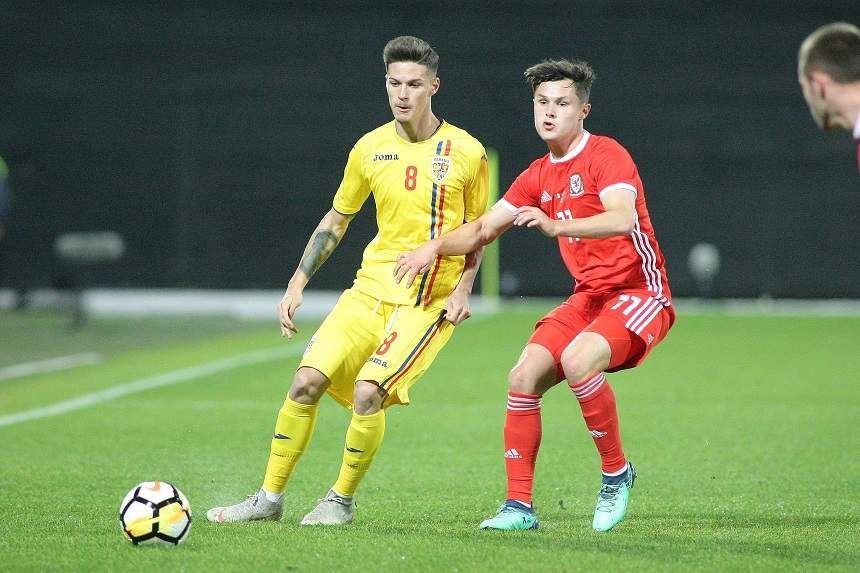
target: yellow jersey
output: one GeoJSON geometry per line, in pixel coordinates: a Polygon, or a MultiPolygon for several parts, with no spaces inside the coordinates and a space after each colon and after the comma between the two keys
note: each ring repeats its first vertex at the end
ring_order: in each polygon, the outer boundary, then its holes
{"type": "Polygon", "coordinates": [[[485,151],[481,143],[465,131],[444,121],[429,139],[413,143],[400,138],[392,121],[364,135],[351,150],[341,183],[333,200],[333,208],[344,215],[356,214],[372,192],[375,201],[378,233],[365,249],[362,262],[354,282],[355,289],[386,302],[403,305],[442,307],[460,280],[464,267],[465,256],[439,256],[428,272],[418,277],[411,287],[395,283],[393,272],[397,254],[415,249],[422,244],[479,217],[486,208],[488,193],[488,171],[485,151]]]}

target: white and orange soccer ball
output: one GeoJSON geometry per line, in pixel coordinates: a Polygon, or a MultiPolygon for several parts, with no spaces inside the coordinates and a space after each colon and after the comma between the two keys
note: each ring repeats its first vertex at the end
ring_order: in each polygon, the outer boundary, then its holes
{"type": "Polygon", "coordinates": [[[120,523],[126,536],[136,545],[147,544],[158,544],[177,545],[184,541],[190,531],[191,523],[191,511],[189,502],[182,492],[170,483],[160,481],[142,482],[130,490],[123,500],[119,512],[120,523]]]}

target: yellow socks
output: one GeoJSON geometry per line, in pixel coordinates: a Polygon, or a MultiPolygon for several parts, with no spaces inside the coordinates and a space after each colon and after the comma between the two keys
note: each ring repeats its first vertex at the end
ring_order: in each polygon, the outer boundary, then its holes
{"type": "Polygon", "coordinates": [[[385,428],[385,412],[381,410],[371,415],[359,415],[353,412],[351,422],[347,432],[342,466],[337,480],[333,488],[337,493],[345,497],[352,497],[371,464],[376,453],[383,439],[385,428]]]}
{"type": "Polygon", "coordinates": [[[314,430],[318,404],[307,405],[296,402],[287,397],[278,415],[268,463],[263,486],[266,491],[273,493],[281,493],[285,488],[288,480],[309,443],[314,430]]]}
{"type": "MultiPolygon", "coordinates": [[[[279,495],[283,491],[299,460],[309,443],[314,430],[318,404],[306,405],[295,402],[288,397],[279,412],[271,445],[271,451],[263,484],[264,491],[279,495]]],[[[385,412],[381,410],[373,414],[364,416],[353,413],[347,433],[342,466],[337,480],[333,488],[339,494],[345,497],[352,497],[371,464],[374,457],[383,439],[385,428],[385,412]]]]}

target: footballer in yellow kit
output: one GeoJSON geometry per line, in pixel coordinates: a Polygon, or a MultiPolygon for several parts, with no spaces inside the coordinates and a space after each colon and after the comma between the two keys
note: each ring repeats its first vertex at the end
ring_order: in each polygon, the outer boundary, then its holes
{"type": "Polygon", "coordinates": [[[463,256],[440,257],[428,272],[410,287],[395,283],[392,277],[397,255],[478,217],[483,213],[487,200],[486,159],[482,145],[466,132],[443,121],[430,139],[412,143],[399,137],[394,121],[380,127],[361,138],[350,153],[341,185],[334,198],[333,209],[344,215],[355,215],[372,192],[376,206],[378,234],[367,246],[353,286],[343,294],[337,306],[313,337],[301,364],[321,371],[332,382],[329,393],[342,404],[351,406],[355,379],[375,381],[388,395],[385,404],[408,403],[408,387],[424,372],[451,335],[454,326],[443,318],[447,299],[460,281],[466,263],[463,256]]]}
{"type": "Polygon", "coordinates": [[[353,217],[372,193],[376,208],[378,233],[365,249],[353,286],[347,290],[310,340],[276,420],[262,488],[239,503],[210,509],[206,517],[215,524],[281,518],[285,488],[313,435],[320,399],[326,392],[352,411],[337,478],[327,494],[302,520],[301,525],[341,525],[353,521],[353,497],[381,445],[385,430],[385,406],[409,403],[409,388],[429,366],[451,335],[454,327],[470,316],[468,300],[480,260],[481,250],[462,256],[440,256],[412,286],[396,283],[394,273],[397,256],[481,216],[487,203],[488,177],[485,150],[473,136],[433,115],[430,98],[439,90],[438,55],[425,40],[403,35],[388,42],[383,52],[388,103],[395,119],[360,138],[351,151],[332,206],[314,230],[278,308],[282,335],[292,338],[297,329],[293,321],[307,283],[338,245],[353,217]]]}

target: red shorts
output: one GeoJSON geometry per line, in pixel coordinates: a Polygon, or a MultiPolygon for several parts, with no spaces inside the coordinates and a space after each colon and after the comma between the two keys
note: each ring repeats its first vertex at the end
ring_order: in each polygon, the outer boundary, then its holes
{"type": "Polygon", "coordinates": [[[642,363],[650,351],[665,337],[675,320],[675,312],[672,306],[667,307],[655,300],[647,290],[624,290],[611,293],[575,293],[539,321],[529,341],[547,348],[556,360],[558,381],[565,378],[560,362],[562,353],[578,334],[584,331],[597,333],[608,341],[611,349],[611,358],[607,373],[632,368],[642,363]]]}

